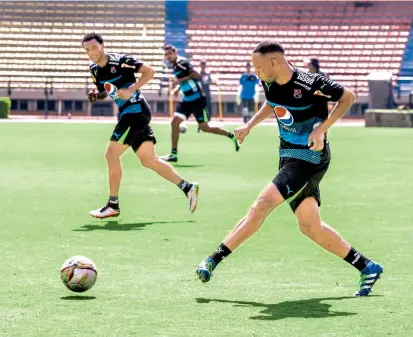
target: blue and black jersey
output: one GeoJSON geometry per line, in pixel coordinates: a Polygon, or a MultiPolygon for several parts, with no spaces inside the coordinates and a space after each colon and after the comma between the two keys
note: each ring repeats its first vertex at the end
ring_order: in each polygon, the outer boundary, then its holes
{"type": "Polygon", "coordinates": [[[322,152],[310,150],[308,146],[308,138],[311,132],[322,122],[328,118],[328,101],[338,101],[341,97],[344,91],[344,87],[340,84],[326,78],[320,74],[310,73],[301,70],[295,69],[292,77],[290,81],[284,85],[280,85],[275,82],[262,82],[267,102],[273,109],[278,122],[280,137],[280,158],[289,157],[304,160],[316,164],[320,164],[322,160],[329,160],[329,152],[326,147],[322,152]]]}
{"type": "Polygon", "coordinates": [[[92,75],[93,81],[99,92],[105,92],[104,83],[109,82],[117,88],[108,94],[114,101],[119,109],[119,118],[124,115],[130,113],[141,113],[142,111],[141,101],[145,100],[138,89],[131,98],[127,100],[120,99],[117,95],[117,89],[127,88],[137,81],[134,73],[138,73],[143,64],[143,62],[130,55],[125,55],[114,53],[108,53],[108,62],[103,68],[94,63],[90,63],[90,71],[92,75]]]}
{"type": "MultiPolygon", "coordinates": [[[[180,84],[180,89],[183,96],[183,101],[194,101],[201,98],[205,96],[203,92],[200,80],[196,79],[190,79],[185,81],[180,84]]],[[[178,55],[176,62],[173,66],[173,73],[176,77],[178,79],[189,76],[193,69],[192,65],[184,58],[178,55]]]]}

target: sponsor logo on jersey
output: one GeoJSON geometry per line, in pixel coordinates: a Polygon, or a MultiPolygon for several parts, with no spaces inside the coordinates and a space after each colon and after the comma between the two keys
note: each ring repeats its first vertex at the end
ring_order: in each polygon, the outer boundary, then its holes
{"type": "Polygon", "coordinates": [[[183,65],[179,63],[177,63],[176,66],[184,70],[187,70],[187,68],[183,65]]]}
{"type": "Polygon", "coordinates": [[[119,98],[117,92],[117,87],[112,84],[108,82],[105,82],[104,85],[105,90],[112,99],[114,99],[114,100],[119,98]]]}
{"type": "Polygon", "coordinates": [[[314,92],[314,95],[321,96],[329,98],[331,98],[331,95],[327,95],[323,93],[319,90],[318,90],[314,92]]]}
{"type": "Polygon", "coordinates": [[[275,106],[274,109],[275,114],[277,118],[280,122],[281,123],[287,126],[290,126],[294,123],[294,119],[291,113],[285,108],[281,106],[275,106]]]}
{"type": "Polygon", "coordinates": [[[304,84],[300,82],[296,81],[294,81],[294,84],[296,84],[304,88],[309,91],[311,90],[311,87],[304,84]]]}
{"type": "Polygon", "coordinates": [[[294,98],[298,99],[302,98],[302,93],[300,89],[294,89],[294,98]]]}
{"type": "Polygon", "coordinates": [[[312,85],[314,83],[315,77],[316,74],[312,74],[300,73],[299,72],[297,80],[298,78],[298,80],[306,83],[310,85],[312,85]]]}
{"type": "Polygon", "coordinates": [[[111,68],[111,73],[116,73],[116,68],[117,67],[113,66],[111,68]]]}
{"type": "Polygon", "coordinates": [[[125,63],[122,63],[121,66],[121,68],[127,68],[136,69],[136,66],[134,65],[129,65],[125,63]]]}

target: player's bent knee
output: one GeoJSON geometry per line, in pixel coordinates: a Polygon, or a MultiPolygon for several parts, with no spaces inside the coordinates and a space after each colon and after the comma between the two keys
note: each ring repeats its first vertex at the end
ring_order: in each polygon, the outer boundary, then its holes
{"type": "Polygon", "coordinates": [[[157,159],[155,156],[143,156],[139,158],[142,166],[146,168],[150,168],[154,167],[155,163],[157,159]]]}
{"type": "Polygon", "coordinates": [[[204,123],[199,123],[199,127],[201,131],[205,132],[209,132],[210,130],[209,125],[207,123],[203,122],[204,123]]]}
{"type": "Polygon", "coordinates": [[[305,220],[300,220],[298,221],[300,232],[309,237],[312,237],[316,235],[321,227],[321,224],[316,223],[318,222],[313,222],[305,220]]]}
{"type": "Polygon", "coordinates": [[[266,215],[276,207],[275,203],[271,200],[267,198],[264,198],[260,197],[253,205],[251,208],[251,210],[254,214],[259,215],[266,215]]]}
{"type": "Polygon", "coordinates": [[[179,126],[182,122],[183,120],[180,118],[175,116],[172,120],[171,123],[172,126],[175,127],[179,127],[179,126]]]}
{"type": "Polygon", "coordinates": [[[108,163],[109,162],[118,161],[120,157],[119,153],[112,148],[108,148],[105,154],[105,157],[108,163]]]}

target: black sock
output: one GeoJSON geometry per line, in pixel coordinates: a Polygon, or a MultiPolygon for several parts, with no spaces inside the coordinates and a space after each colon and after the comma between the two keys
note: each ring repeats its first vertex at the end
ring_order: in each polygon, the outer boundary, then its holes
{"type": "Polygon", "coordinates": [[[360,271],[364,269],[370,261],[369,259],[364,256],[359,252],[352,247],[351,248],[348,254],[344,259],[344,260],[352,265],[360,271]]]}
{"type": "Polygon", "coordinates": [[[190,190],[192,186],[192,184],[183,179],[181,179],[181,180],[178,184],[177,186],[185,193],[186,196],[187,194],[190,190]]]}
{"type": "Polygon", "coordinates": [[[229,132],[228,136],[231,140],[232,139],[234,138],[234,134],[230,132],[229,132]]]}
{"type": "Polygon", "coordinates": [[[226,246],[222,243],[221,244],[212,255],[209,256],[214,260],[215,264],[216,265],[217,265],[226,257],[231,254],[231,250],[226,246]]]}
{"type": "Polygon", "coordinates": [[[171,154],[177,155],[177,150],[178,149],[174,148],[171,150],[171,154]]]}
{"type": "Polygon", "coordinates": [[[109,204],[111,208],[116,209],[120,208],[119,207],[119,201],[117,196],[110,196],[109,199],[108,204],[109,204]]]}

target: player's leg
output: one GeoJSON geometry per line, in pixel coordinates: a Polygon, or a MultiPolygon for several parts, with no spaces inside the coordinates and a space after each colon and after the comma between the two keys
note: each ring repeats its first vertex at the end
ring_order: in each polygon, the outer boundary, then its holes
{"type": "Polygon", "coordinates": [[[201,99],[193,102],[192,107],[194,115],[198,123],[199,127],[204,133],[208,133],[221,135],[226,136],[233,142],[236,151],[239,151],[240,147],[238,142],[233,133],[225,129],[219,127],[211,126],[209,123],[208,113],[206,107],[206,103],[205,99],[201,99]]]}
{"type": "Polygon", "coordinates": [[[261,226],[266,218],[274,208],[284,202],[284,198],[273,183],[270,183],[261,193],[258,198],[249,210],[246,216],[240,220],[214,253],[204,259],[197,268],[196,272],[202,282],[207,282],[209,281],[213,271],[220,262],[256,232],[261,226]]]}
{"type": "Polygon", "coordinates": [[[187,106],[186,102],[180,102],[175,113],[173,118],[171,122],[171,138],[172,148],[170,154],[165,156],[161,156],[160,158],[165,161],[172,162],[178,162],[178,144],[180,132],[180,125],[184,120],[188,118],[190,113],[187,110],[187,106]]]}
{"type": "Polygon", "coordinates": [[[356,296],[367,296],[371,291],[371,289],[382,273],[383,269],[381,265],[367,258],[349,244],[341,237],[339,233],[322,221],[319,212],[319,201],[314,197],[308,197],[302,201],[295,211],[299,226],[301,232],[326,250],[344,260],[353,266],[361,272],[360,286],[360,290],[355,293],[356,296]]]}
{"type": "Polygon", "coordinates": [[[271,211],[280,204],[286,200],[290,200],[302,190],[308,183],[310,175],[308,168],[302,165],[303,161],[291,158],[281,158],[279,167],[280,169],[278,173],[271,183],[264,190],[251,208],[248,213],[235,227],[223,242],[213,254],[205,258],[198,267],[196,271],[201,281],[205,282],[209,281],[212,271],[220,261],[228,255],[243,242],[256,232],[271,211]]]}
{"type": "MultiPolygon", "coordinates": [[[[183,179],[170,164],[163,160],[157,157],[154,150],[154,140],[146,140],[133,145],[133,147],[142,165],[152,170],[167,180],[176,185],[184,192],[189,201],[189,208],[192,214],[195,210],[198,202],[198,198],[199,184],[194,182],[189,182],[183,179]]],[[[152,134],[152,131],[149,132],[152,134]]]]}
{"type": "Polygon", "coordinates": [[[109,194],[109,199],[106,205],[96,210],[89,211],[91,216],[98,218],[114,217],[120,214],[119,202],[118,197],[119,189],[122,177],[122,168],[120,160],[121,155],[128,149],[129,145],[123,144],[121,131],[122,129],[122,124],[121,127],[117,127],[114,132],[105,154],[108,170],[109,194]],[[114,138],[121,140],[121,142],[114,140],[114,138]]]}

